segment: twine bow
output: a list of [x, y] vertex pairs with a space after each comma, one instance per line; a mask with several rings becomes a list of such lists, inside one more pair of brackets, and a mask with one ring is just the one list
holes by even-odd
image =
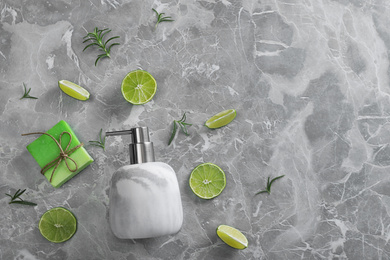
[[[83, 146], [83, 142], [73, 148], [69, 149], [72, 139], [72, 135], [68, 132], [65, 131], [60, 134], [59, 138], [59, 142], [51, 135], [47, 133], [43, 132], [36, 132], [32, 133], [22, 134], [22, 136], [37, 134], [46, 135], [52, 138], [55, 142], [60, 150], [59, 156], [44, 166], [41, 170], [41, 174], [43, 174], [52, 167], [55, 166], [51, 174], [50, 180], [48, 181], [52, 182], [52, 180], [54, 173], [61, 162], [63, 160], [64, 160], [67, 167], [70, 172], [74, 172], [78, 170], [78, 166], [76, 162], [69, 156], [71, 154], [79, 148]], [[61, 142], [63, 134], [68, 134], [70, 138], [69, 142], [66, 147], [64, 151], [64, 149], [62, 149]], [[68, 160], [72, 161], [75, 167], [75, 169], [71, 169], [69, 165], [67, 160]]]

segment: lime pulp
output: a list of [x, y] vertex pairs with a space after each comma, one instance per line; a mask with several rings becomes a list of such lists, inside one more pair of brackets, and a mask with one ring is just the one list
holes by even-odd
[[90, 96], [90, 94], [87, 90], [72, 82], [65, 80], [60, 80], [58, 83], [61, 90], [68, 95], [76, 99], [81, 100], [88, 100]]
[[221, 239], [223, 241], [228, 245], [234, 248], [239, 249], [244, 249], [248, 247], [248, 241], [246, 237], [238, 230], [234, 228], [227, 225], [219, 225], [217, 229], [217, 234]]
[[210, 163], [204, 163], [197, 166], [191, 173], [189, 183], [191, 190], [199, 197], [205, 199], [211, 199], [217, 196], [222, 192], [226, 185], [226, 178], [225, 174], [222, 169], [218, 166], [214, 164]]
[[230, 123], [236, 116], [236, 114], [237, 114], [235, 109], [229, 109], [224, 111], [223, 111], [213, 116], [209, 119], [207, 120], [205, 124], [208, 128], [213, 129], [219, 128], [224, 126]]
[[126, 101], [136, 105], [140, 104], [144, 104], [148, 102], [153, 98], [155, 94], [157, 89], [157, 85], [156, 81], [151, 74], [146, 71], [142, 70], [136, 70], [131, 72], [126, 75], [122, 82], [121, 89], [122, 94]]
[[77, 220], [73, 214], [73, 213], [66, 209], [61, 207], [56, 207], [58, 208], [53, 208], [45, 212], [42, 216], [39, 222], [39, 229], [41, 233], [45, 238], [51, 242], [58, 243], [64, 242], [70, 239], [75, 233], [77, 229]]

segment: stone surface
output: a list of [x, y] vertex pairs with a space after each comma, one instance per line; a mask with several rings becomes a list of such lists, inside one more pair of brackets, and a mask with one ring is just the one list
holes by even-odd
[[[0, 0], [0, 195], [0, 259], [390, 259], [390, 180], [389, 176], [390, 158], [390, 103], [389, 66], [390, 44], [390, 3], [385, 0], [324, 0], [320, 1], [288, 0], [153, 1], [99, 0], [84, 1], [62, 0]], [[121, 240], [114, 237], [108, 226], [109, 184], [113, 171], [128, 163], [126, 137], [108, 137], [105, 150], [87, 144], [89, 140], [97, 140], [99, 131], [128, 129], [135, 126], [148, 126], [152, 134], [157, 160], [170, 164], [177, 173], [184, 210], [184, 225], [177, 235], [141, 240]], [[21, 137], [22, 133], [47, 130], [60, 120], [67, 121], [95, 160], [88, 168], [58, 189], [54, 189], [39, 173], [40, 169], [24, 147], [33, 140], [29, 137]], [[39, 218], [46, 210], [59, 206], [67, 207], [76, 215], [79, 225], [74, 238], [62, 244], [51, 244], [41, 236], [38, 229]], [[212, 200], [202, 200], [192, 193], [188, 184], [190, 172], [201, 162], [213, 162], [226, 172], [227, 186], [221, 195]], [[128, 72], [141, 68], [154, 75], [159, 88], [152, 101], [144, 105], [134, 106], [126, 102], [120, 92], [121, 81]], [[104, 59], [94, 66], [99, 51], [91, 47], [84, 51], [83, 37], [96, 27], [113, 29], [109, 36], [118, 35], [120, 45], [112, 48], [111, 59]], [[249, 248], [239, 251], [228, 247], [216, 236], [216, 227], [221, 224], [231, 225], [242, 231], [249, 239]], [[202, 125], [212, 115], [229, 108], [236, 108], [238, 116], [229, 125], [217, 130], [208, 129]], [[85, 87], [91, 94], [90, 100], [83, 102], [69, 97], [58, 88], [57, 82], [63, 78]], [[180, 119], [184, 111], [191, 125], [188, 137], [179, 132], [171, 146], [167, 145], [173, 126], [171, 121]], [[36, 207], [10, 204], [6, 193], [14, 193], [18, 188], [27, 189], [24, 198], [39, 203]], [[154, 30], [155, 16], [151, 7], [172, 17], [176, 21], [162, 23]], [[273, 184], [271, 194], [254, 195], [264, 188], [268, 177], [283, 175], [287, 175]], [[38, 100], [22, 99], [24, 82]]]

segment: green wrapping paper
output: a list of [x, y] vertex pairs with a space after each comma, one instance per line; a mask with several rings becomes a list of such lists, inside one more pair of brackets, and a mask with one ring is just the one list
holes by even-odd
[[[81, 146], [73, 151], [69, 156], [74, 162], [68, 158], [61, 161], [55, 170], [55, 164], [44, 172], [45, 177], [47, 178], [53, 187], [58, 188], [77, 174], [93, 162], [93, 158], [88, 153], [85, 148]], [[58, 157], [61, 151], [57, 144], [50, 136], [43, 134], [38, 138], [27, 146], [27, 149], [41, 168], [43, 168]], [[54, 137], [59, 142], [61, 133], [66, 132], [72, 135], [71, 142], [68, 134], [62, 134], [61, 147], [65, 151], [69, 143], [68, 151], [69, 150], [81, 144], [80, 142], [75, 134], [67, 122], [62, 120], [49, 130], [46, 133]], [[73, 172], [70, 170], [76, 170], [75, 162], [77, 165], [77, 170]], [[66, 164], [67, 161], [68, 167]], [[53, 173], [54, 168], [55, 172]]]

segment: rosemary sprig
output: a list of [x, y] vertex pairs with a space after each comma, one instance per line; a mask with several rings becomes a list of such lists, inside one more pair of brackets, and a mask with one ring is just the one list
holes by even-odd
[[156, 13], [157, 17], [157, 21], [155, 25], [154, 29], [156, 29], [159, 23], [164, 22], [170, 22], [175, 21], [171, 18], [173, 17], [168, 16], [164, 17], [162, 16], [166, 13], [158, 13], [153, 7], [152, 10]]
[[98, 61], [102, 58], [106, 57], [110, 58], [110, 51], [112, 46], [117, 45], [121, 45], [118, 43], [114, 43], [107, 47], [108, 42], [114, 39], [119, 38], [121, 38], [119, 36], [115, 36], [110, 38], [106, 41], [103, 40], [104, 36], [110, 32], [112, 31], [107, 28], [101, 30], [96, 27], [92, 33], [88, 33], [83, 39], [86, 39], [82, 42], [85, 43], [89, 41], [93, 42], [89, 44], [83, 49], [83, 51], [87, 49], [88, 47], [96, 45], [99, 48], [105, 52], [99, 55], [98, 56], [95, 62], [95, 66], [96, 66]]
[[37, 204], [32, 202], [26, 201], [19, 197], [26, 191], [26, 189], [22, 190], [18, 189], [13, 196], [9, 194], [4, 194], [11, 198], [11, 202], [10, 200], [9, 204], [21, 204], [25, 205], [36, 206]]
[[176, 134], [177, 128], [177, 124], [178, 124], [183, 133], [188, 136], [189, 134], [187, 128], [187, 126], [191, 126], [193, 124], [186, 123], [186, 112], [185, 112], [180, 120], [174, 120], [173, 123], [173, 131], [168, 143], [168, 145], [170, 145], [174, 138]]
[[259, 192], [254, 195], [257, 195], [258, 194], [267, 192], [269, 195], [271, 191], [271, 186], [274, 181], [281, 178], [285, 176], [286, 175], [282, 175], [280, 176], [279, 176], [275, 178], [270, 181], [270, 177], [268, 177], [267, 185], [266, 189]]
[[29, 94], [31, 90], [31, 88], [30, 88], [27, 90], [25, 83], [23, 83], [24, 89], [24, 94], [20, 99], [20, 100], [26, 98], [35, 99], [39, 99], [36, 97], [30, 96]]
[[101, 147], [103, 150], [104, 152], [105, 150], [105, 143], [106, 135], [103, 139], [102, 136], [102, 130], [101, 128], [99, 135], [99, 140], [95, 141], [89, 141], [90, 145]]

